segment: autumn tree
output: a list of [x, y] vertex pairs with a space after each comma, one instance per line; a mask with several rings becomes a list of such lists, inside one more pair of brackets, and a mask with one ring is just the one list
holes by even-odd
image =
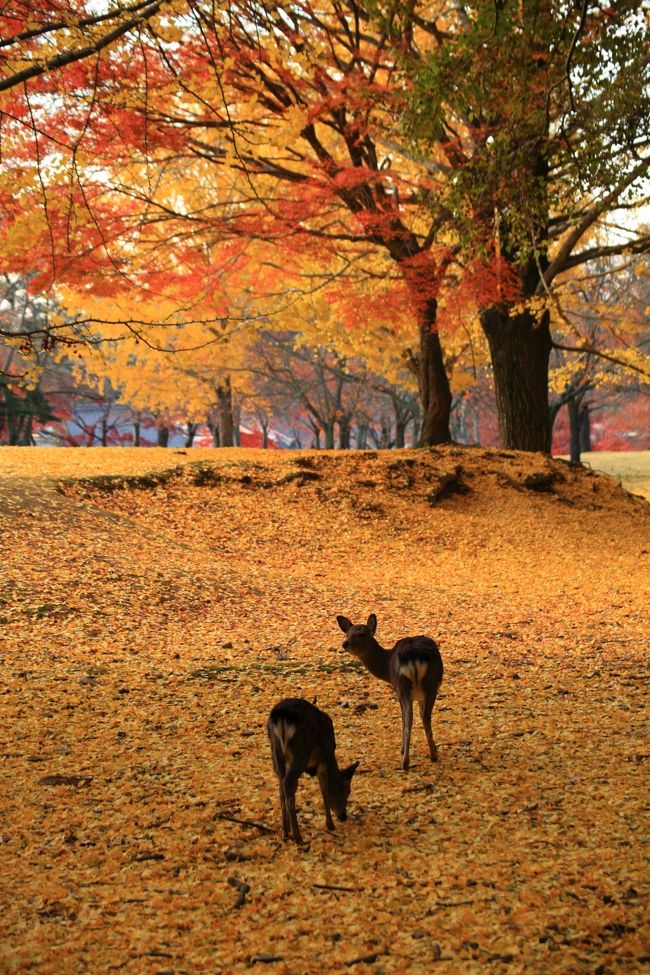
[[490, 346], [502, 445], [530, 450], [550, 449], [548, 398], [548, 361], [553, 342], [551, 330], [551, 295], [568, 272], [599, 257], [644, 251], [650, 244], [650, 237], [633, 213], [647, 198], [650, 126], [649, 53], [645, 3], [628, 1], [613, 6], [587, 0], [574, 4], [549, 0], [455, 3], [456, 30], [442, 32], [432, 50], [410, 59], [413, 86], [406, 126], [422, 152], [445, 160], [451, 174], [442, 196], [434, 201], [434, 213], [443, 205], [450, 211], [466, 259], [492, 269], [496, 288], [477, 295], [481, 323]]
[[[449, 247], [439, 244], [440, 214], [433, 219], [421, 203], [436, 175], [393, 148], [387, 136], [403, 96], [394, 27], [377, 27], [358, 3], [324, 5], [232, 4], [226, 13], [195, 0], [140, 24], [135, 42], [111, 48], [63, 69], [58, 79], [46, 74], [40, 90], [52, 97], [44, 101], [18, 90], [6, 113], [16, 147], [31, 129], [30, 159], [37, 162], [38, 178], [25, 182], [22, 205], [9, 210], [14, 261], [20, 262], [25, 220], [24, 200], [40, 198], [42, 257], [56, 278], [96, 279], [101, 290], [146, 278], [149, 287], [158, 287], [165, 273], [179, 276], [180, 259], [197, 267], [196, 255], [207, 247], [222, 269], [226, 260], [218, 242], [246, 239], [266, 244], [269, 255], [282, 252], [285, 266], [327, 279], [352, 262], [361, 265], [367, 252], [382, 253], [398, 268], [406, 290], [399, 300], [410, 302], [420, 325], [415, 358], [423, 410], [422, 443], [448, 439], [451, 397], [435, 322], [438, 295], [449, 259]], [[161, 192], [173, 172], [198, 171], [201, 163], [204, 176], [195, 182], [204, 192]], [[151, 246], [161, 223], [176, 256], [166, 260]], [[142, 274], [133, 266], [133, 246], [148, 254]], [[217, 198], [205, 191], [215, 180], [220, 185]], [[105, 172], [113, 173], [108, 191]]]

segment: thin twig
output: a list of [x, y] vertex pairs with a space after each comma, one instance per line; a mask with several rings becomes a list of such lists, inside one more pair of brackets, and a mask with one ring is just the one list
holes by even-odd
[[355, 958], [345, 963], [347, 967], [360, 963], [365, 963], [370, 964], [376, 961], [380, 956], [389, 954], [388, 950], [384, 949], [380, 949], [373, 953]]
[[315, 883], [311, 886], [318, 889], [338, 891], [351, 892], [361, 892], [366, 888], [362, 887], [352, 887], [337, 885], [329, 884]]
[[261, 831], [268, 834], [274, 834], [276, 830], [255, 821], [234, 817], [224, 813], [217, 812], [212, 819], [220, 819], [246, 826], [257, 828]]

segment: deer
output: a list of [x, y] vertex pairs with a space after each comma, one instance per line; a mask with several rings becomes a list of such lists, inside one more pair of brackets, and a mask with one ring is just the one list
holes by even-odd
[[327, 714], [303, 698], [286, 698], [277, 703], [271, 711], [266, 725], [271, 746], [273, 765], [279, 782], [283, 837], [286, 841], [290, 836], [299, 845], [304, 845], [296, 817], [295, 798], [298, 781], [304, 772], [317, 777], [324, 804], [326, 827], [330, 832], [335, 830], [331, 809], [340, 821], [347, 820], [347, 804], [351, 788], [351, 780], [358, 766], [358, 761], [344, 769], [339, 769], [335, 753], [336, 746], [333, 722]]
[[417, 636], [399, 639], [390, 650], [382, 647], [375, 638], [377, 618], [373, 612], [365, 624], [353, 624], [347, 617], [339, 615], [335, 618], [346, 637], [342, 647], [356, 656], [373, 676], [390, 684], [398, 696], [402, 717], [402, 737], [401, 770], [408, 771], [410, 763], [410, 744], [413, 716], [413, 701], [418, 701], [421, 718], [428, 744], [431, 761], [436, 762], [438, 758], [437, 748], [432, 735], [431, 718], [438, 691], [443, 678], [443, 663], [436, 641], [426, 636]]

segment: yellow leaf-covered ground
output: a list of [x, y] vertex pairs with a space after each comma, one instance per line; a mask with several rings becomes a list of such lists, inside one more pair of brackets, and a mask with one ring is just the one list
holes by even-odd
[[[349, 454], [212, 451], [0, 449], [3, 570], [0, 580], [2, 757], [0, 791], [1, 915], [0, 971], [8, 973], [314, 973], [637, 973], [650, 965], [647, 919], [649, 846], [646, 703], [649, 618], [650, 504], [627, 494], [613, 479], [539, 456], [450, 447], [432, 451]], [[341, 763], [360, 759], [346, 822], [327, 834], [316, 782], [305, 776], [299, 785], [299, 821], [309, 848], [281, 843], [279, 805], [264, 724], [272, 704], [288, 694], [316, 700], [334, 719]], [[439, 641], [447, 672], [433, 718], [441, 762], [432, 766], [416, 718], [409, 773], [399, 772], [400, 711], [388, 687], [372, 679], [342, 649], [337, 612], [362, 622], [372, 610], [378, 614], [380, 642], [425, 632]], [[446, 474], [467, 491], [435, 498]]]

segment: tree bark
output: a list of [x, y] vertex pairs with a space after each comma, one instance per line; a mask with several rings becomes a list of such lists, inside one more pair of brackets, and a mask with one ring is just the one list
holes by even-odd
[[450, 416], [452, 397], [448, 379], [444, 364], [443, 355], [438, 333], [435, 329], [437, 306], [436, 299], [428, 301], [422, 313], [419, 328], [418, 381], [422, 412], [420, 429], [417, 446], [421, 447], [450, 442]]
[[138, 420], [133, 422], [134, 438], [134, 447], [140, 447], [141, 443], [140, 433], [141, 429], [141, 422]]
[[234, 446], [239, 447], [241, 446], [241, 406], [237, 403], [232, 407], [233, 423], [233, 442]]
[[579, 463], [581, 455], [580, 438], [580, 402], [578, 398], [573, 398], [568, 401], [567, 406], [570, 428], [570, 460], [574, 463]]
[[396, 415], [395, 440], [395, 444], [396, 448], [405, 448], [405, 441], [406, 423], [402, 417]]
[[356, 445], [358, 449], [367, 449], [369, 424], [367, 420], [361, 420], [357, 423], [356, 432]]
[[591, 437], [591, 422], [590, 418], [591, 412], [589, 403], [581, 404], [580, 415], [579, 430], [580, 448], [581, 452], [589, 452], [592, 450]]
[[220, 446], [225, 447], [230, 447], [234, 446], [234, 425], [232, 395], [232, 391], [229, 377], [226, 377], [224, 383], [216, 388], [218, 405], [219, 434]]
[[335, 449], [335, 423], [333, 419], [328, 418], [325, 422], [324, 429], [324, 436], [325, 440], [324, 445], [324, 449]]
[[194, 422], [188, 421], [187, 425], [186, 434], [184, 445], [185, 448], [191, 448], [198, 428], [198, 423]]
[[162, 447], [167, 447], [169, 442], [169, 428], [165, 425], [158, 425], [157, 430], [157, 446]]
[[548, 313], [544, 312], [539, 320], [526, 311], [510, 318], [507, 308], [494, 306], [481, 312], [481, 323], [488, 341], [493, 369], [501, 446], [506, 449], [549, 452], [551, 447], [548, 395], [548, 373], [551, 342]]
[[338, 420], [339, 434], [339, 449], [344, 450], [350, 449], [351, 439], [351, 430], [350, 417], [346, 416]]

